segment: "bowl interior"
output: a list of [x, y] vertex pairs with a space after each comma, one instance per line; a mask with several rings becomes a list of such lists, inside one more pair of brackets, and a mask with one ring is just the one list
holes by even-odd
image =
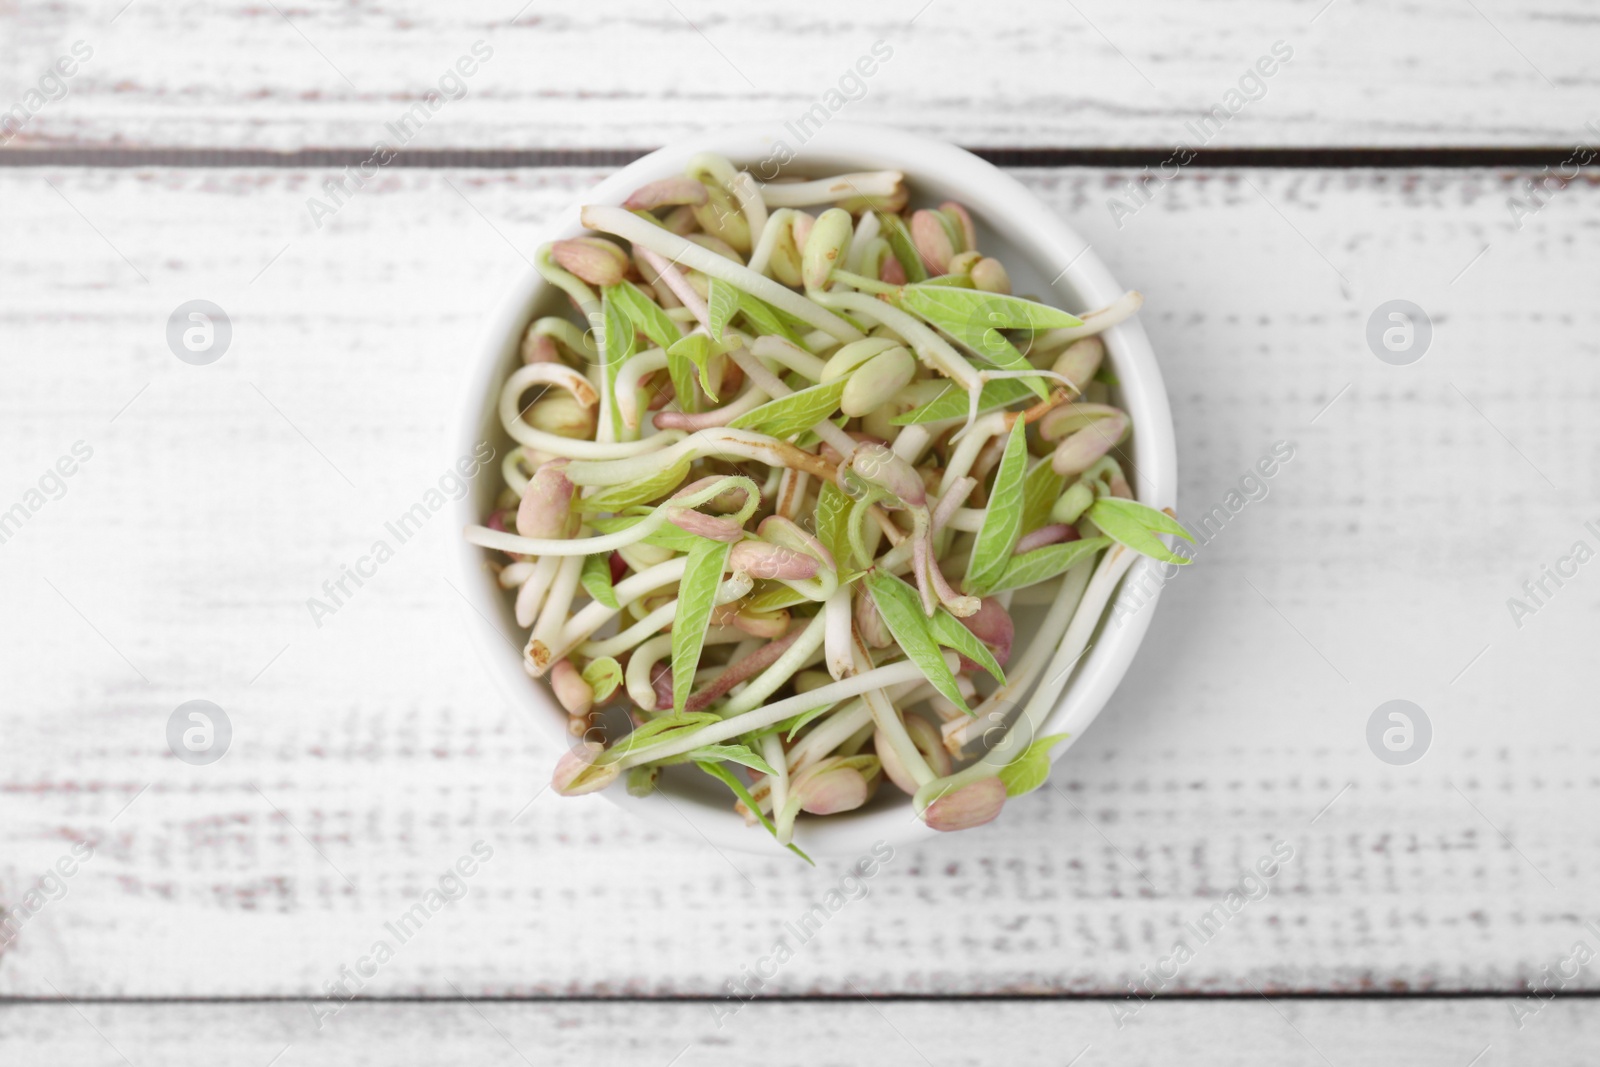
[[[584, 203], [615, 204], [645, 182], [681, 172], [692, 155], [709, 150], [770, 176], [774, 160], [784, 160], [782, 174], [812, 177], [850, 171], [892, 169], [905, 172], [914, 208], [956, 199], [972, 212], [984, 252], [1004, 262], [1016, 291], [1080, 312], [1106, 305], [1123, 292], [1089, 246], [1014, 179], [959, 148], [884, 128], [833, 122], [796, 147], [777, 126], [736, 129], [689, 139], [646, 156], [608, 178], [586, 195]], [[462, 455], [487, 440], [498, 458], [458, 506], [461, 525], [482, 522], [502, 486], [497, 463], [514, 444], [500, 426], [494, 407], [501, 382], [518, 366], [520, 337], [532, 319], [569, 310], [564, 297], [531, 269], [509, 291], [487, 323], [465, 395], [457, 448]], [[1135, 318], [1104, 333], [1109, 363], [1119, 379], [1118, 402], [1133, 418], [1130, 479], [1141, 501], [1159, 507], [1175, 505], [1176, 467], [1174, 436], [1164, 389], [1147, 337]], [[467, 597], [501, 632], [499, 637], [473, 625], [480, 656], [506, 697], [547, 731], [552, 743], [551, 766], [559, 749], [570, 744], [565, 717], [544, 682], [527, 677], [519, 658], [526, 636], [513, 617], [510, 594], [500, 588], [485, 563], [489, 553], [461, 541], [457, 551]], [[747, 828], [733, 810], [727, 789], [691, 769], [675, 768], [664, 774], [658, 795], [633, 799], [617, 784], [603, 794], [662, 826], [702, 836], [717, 847], [770, 853], [777, 846], [758, 828]], [[1051, 753], [1058, 759], [1102, 708], [1131, 661], [1151, 617], [1154, 596], [1140, 595], [1140, 610], [1120, 612], [1117, 624], [1105, 623], [1065, 686], [1046, 724], [1046, 732], [1073, 735]], [[880, 839], [899, 846], [934, 834], [913, 816], [906, 797], [885, 781], [871, 804], [851, 813], [797, 821], [795, 842], [814, 855], [858, 854]], [[550, 222], [544, 242], [583, 233], [575, 204]], [[1154, 562], [1140, 559], [1117, 596], [1153, 576]], [[1029, 614], [1018, 611], [1019, 632], [1027, 633]]]

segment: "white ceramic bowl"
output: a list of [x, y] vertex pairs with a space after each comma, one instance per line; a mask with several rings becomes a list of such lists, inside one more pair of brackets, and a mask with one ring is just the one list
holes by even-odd
[[[833, 121], [800, 147], [780, 124], [736, 128], [685, 139], [632, 163], [587, 192], [584, 204], [620, 204], [636, 187], [682, 171], [694, 154], [714, 151], [745, 167], [771, 160], [780, 139], [795, 156], [782, 171], [812, 177], [858, 170], [895, 169], [904, 172], [916, 207], [952, 199], [968, 206], [977, 224], [982, 250], [1006, 264], [1016, 292], [1045, 296], [1071, 311], [1102, 307], [1124, 292], [1087, 244], [1017, 181], [961, 148], [882, 127]], [[1104, 333], [1109, 361], [1120, 381], [1120, 403], [1133, 418], [1132, 452], [1138, 499], [1157, 508], [1176, 505], [1175, 435], [1161, 375], [1146, 334], [1136, 318]], [[466, 390], [455, 455], [465, 455], [487, 438], [501, 457], [512, 444], [498, 423], [494, 407], [502, 382], [518, 364], [520, 337], [533, 317], [565, 311], [565, 299], [531, 269], [511, 286], [484, 329]], [[758, 827], [745, 827], [724, 787], [689, 769], [675, 768], [661, 777], [663, 795], [634, 799], [617, 783], [602, 795], [664, 827], [702, 836], [718, 847], [776, 854], [777, 845]], [[1116, 625], [1105, 625], [1057, 701], [1044, 731], [1072, 735], [1052, 752], [1059, 759], [1098, 714], [1127, 670], [1148, 626], [1153, 606], [1151, 597]], [[937, 835], [913, 817], [908, 799], [885, 782], [871, 804], [853, 813], [797, 821], [796, 842], [814, 855], [860, 854], [880, 839], [899, 846]], [[566, 718], [544, 682], [528, 678], [517, 650], [474, 619], [467, 623], [490, 673], [509, 701], [525, 712], [551, 739], [548, 757], [529, 769], [531, 778], [544, 779], [570, 741]], [[461, 541], [456, 551], [466, 595], [478, 610], [521, 644], [527, 635], [514, 623], [510, 594], [500, 588], [485, 564], [489, 553]], [[456, 509], [458, 527], [482, 522], [501, 487], [497, 463], [484, 471]], [[540, 243], [584, 233], [576, 203], [549, 221]], [[1118, 594], [1121, 598], [1156, 565], [1141, 558]]]

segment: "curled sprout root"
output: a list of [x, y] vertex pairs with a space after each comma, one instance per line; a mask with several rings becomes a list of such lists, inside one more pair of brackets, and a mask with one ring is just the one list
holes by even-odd
[[[956, 201], [910, 206], [914, 189], [894, 170], [759, 182], [726, 159], [700, 154], [683, 171], [637, 188], [622, 204], [584, 207], [585, 232], [537, 250], [535, 268], [571, 301], [578, 320], [549, 314], [530, 323], [497, 400], [500, 423], [514, 442], [499, 499], [465, 537], [485, 550], [527, 636], [524, 668], [548, 682], [575, 741], [554, 769], [553, 787], [564, 796], [595, 792], [622, 778], [635, 796], [659, 787], [662, 769], [687, 764], [727, 785], [741, 814], [790, 847], [797, 823], [871, 805], [883, 780], [935, 831], [965, 830], [997, 818], [1008, 798], [1042, 783], [1051, 738], [1033, 739], [1136, 555], [1183, 563], [1164, 538], [1188, 535], [1170, 514], [1137, 503], [1125, 465], [1132, 420], [1116, 403], [1103, 334], [1140, 308], [1139, 293], [1078, 315], [1014, 292], [1007, 265], [987, 252], [974, 214]], [[1018, 617], [1022, 603], [1051, 603], [1041, 619]], [[624, 709], [633, 731], [612, 733]]]

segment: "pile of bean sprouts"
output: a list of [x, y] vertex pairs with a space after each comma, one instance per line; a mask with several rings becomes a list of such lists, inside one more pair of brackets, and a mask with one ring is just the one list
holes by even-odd
[[[980, 825], [1045, 780], [1054, 743], [1038, 731], [1136, 555], [1183, 563], [1161, 535], [1188, 536], [1169, 514], [1135, 502], [1123, 464], [1130, 417], [1110, 403], [1114, 381], [1100, 334], [1140, 308], [1138, 292], [1081, 315], [1012, 294], [1007, 268], [983, 253], [972, 215], [956, 202], [911, 211], [904, 175], [889, 171], [762, 183], [719, 156], [701, 155], [682, 173], [638, 188], [623, 205], [584, 207], [586, 234], [539, 249], [536, 269], [567, 296], [577, 316], [536, 318], [499, 396], [499, 418], [513, 441], [496, 510], [465, 536], [485, 549], [528, 637], [522, 656], [528, 675], [547, 680], [568, 717], [573, 744], [555, 768], [553, 786], [567, 796], [600, 790], [622, 777], [630, 794], [648, 795], [664, 767], [685, 763], [724, 783], [738, 812], [791, 848], [798, 815], [826, 816], [862, 807], [887, 778], [929, 827], [946, 832]], [[1041, 605], [1031, 639], [1014, 649], [1013, 606]], [[625, 708], [633, 730], [611, 737], [597, 716], [605, 708]]]

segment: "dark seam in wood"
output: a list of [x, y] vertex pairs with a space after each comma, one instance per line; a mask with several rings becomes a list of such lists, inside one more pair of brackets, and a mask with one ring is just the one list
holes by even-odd
[[[1327, 1001], [1417, 1001], [1521, 999], [1531, 994], [1529, 990], [1393, 991], [1335, 992], [1319, 991], [1283, 991], [1268, 987], [1262, 991], [1273, 1000]], [[936, 994], [887, 993], [870, 995], [867, 999], [878, 1001], [943, 1003], [971, 1001], [1028, 1003], [1037, 1002], [1118, 1002], [1134, 998], [1126, 993], [976, 993]], [[624, 995], [474, 995], [472, 1002], [548, 1004], [691, 1004], [716, 1003], [730, 998], [714, 994]], [[72, 995], [70, 1003], [112, 1005], [316, 1003], [325, 998], [282, 995], [252, 996], [103, 997]], [[1254, 1002], [1263, 995], [1252, 990], [1243, 992], [1158, 994], [1152, 1002], [1209, 1002], [1225, 1001]], [[799, 994], [759, 996], [744, 1003], [849, 1003], [862, 998], [854, 992], [832, 994]], [[462, 997], [395, 996], [391, 997], [355, 997], [354, 1004], [456, 1004], [466, 1002]], [[0, 1006], [68, 1003], [68, 998], [36, 996], [0, 996]], [[1558, 999], [1600, 1000], [1600, 988], [1558, 993]]]
[[[1294, 148], [1241, 148], [1198, 151], [1185, 168], [1276, 168], [1339, 169], [1362, 168], [1539, 168], [1558, 165], [1572, 156], [1572, 148], [1551, 146], [1504, 147], [1446, 147]], [[162, 167], [187, 168], [340, 168], [359, 165], [371, 157], [371, 149], [332, 147], [282, 151], [248, 148], [132, 147], [0, 147], [0, 168], [79, 166], [109, 168]], [[649, 149], [616, 147], [560, 149], [418, 149], [398, 153], [387, 167], [435, 169], [608, 168], [622, 166], [648, 153]], [[973, 153], [997, 165], [1010, 167], [1087, 168], [1176, 167], [1173, 148], [1052, 148], [999, 146], [970, 148]]]

